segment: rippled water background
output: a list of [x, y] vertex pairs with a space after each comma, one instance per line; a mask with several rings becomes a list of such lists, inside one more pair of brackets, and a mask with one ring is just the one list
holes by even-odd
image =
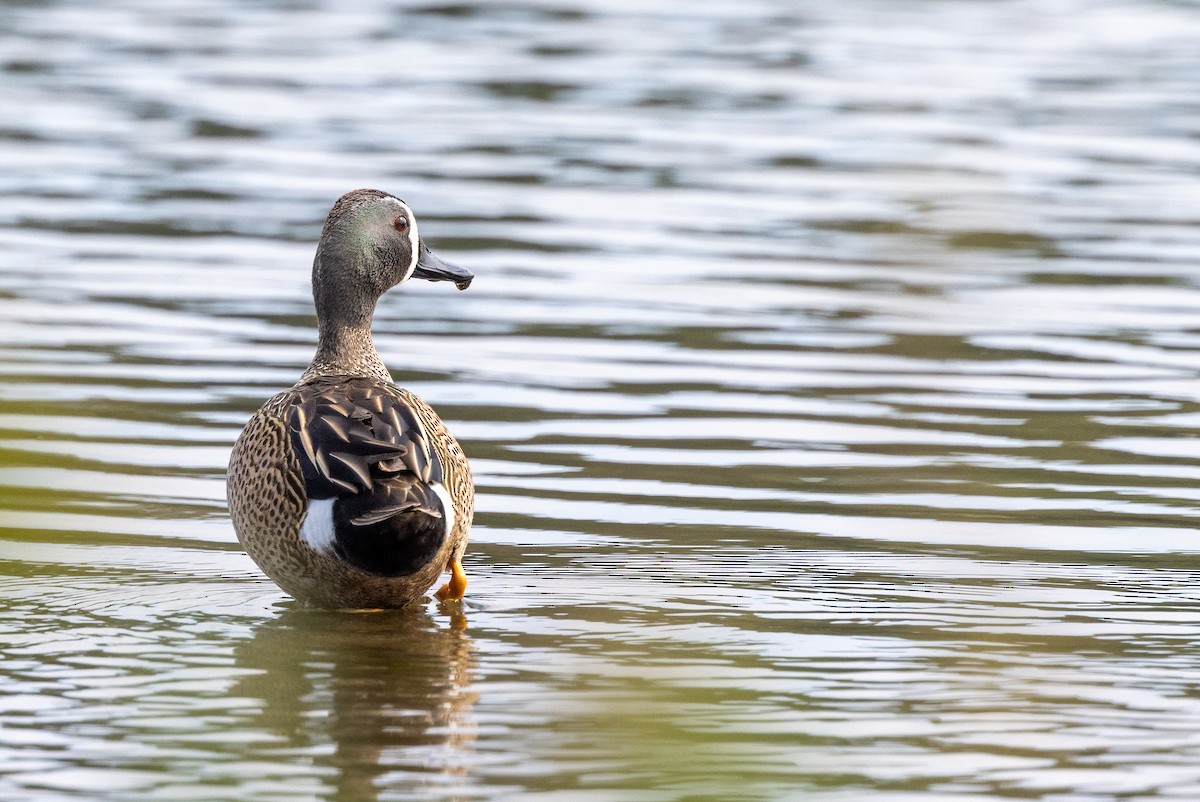
[[[1200, 7], [1195, 2], [1067, 0], [792, 2], [788, 0], [403, 4], [354, 1], [95, 3], [50, 1], [0, 4], [0, 799], [7, 800], [912, 800], [1200, 798]], [[472, 456], [479, 490], [466, 613], [321, 614], [297, 609], [239, 552], [224, 507], [223, 471], [232, 439], [259, 402], [296, 379], [315, 343], [307, 274], [320, 222], [335, 197], [357, 185], [391, 189], [415, 206], [432, 245], [479, 274], [468, 293], [426, 283], [389, 296], [377, 317], [377, 344], [395, 375], [441, 410]]]

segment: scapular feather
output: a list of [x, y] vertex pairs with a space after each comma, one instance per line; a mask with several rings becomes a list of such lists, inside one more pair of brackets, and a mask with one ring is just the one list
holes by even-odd
[[442, 481], [443, 470], [419, 420], [403, 399], [375, 379], [344, 377], [333, 381], [321, 379], [295, 389], [295, 399], [283, 414], [303, 478], [305, 494], [309, 500], [334, 499], [334, 547], [344, 559], [364, 570], [392, 577], [416, 570], [435, 553], [447, 534], [443, 504], [431, 484]]
[[406, 472], [425, 483], [441, 481], [443, 472], [418, 420], [401, 398], [388, 391], [376, 380], [364, 378], [344, 378], [337, 382], [319, 381], [298, 388], [295, 402], [285, 411], [284, 416], [304, 477], [308, 498], [334, 498], [349, 492], [369, 491], [390, 476]]

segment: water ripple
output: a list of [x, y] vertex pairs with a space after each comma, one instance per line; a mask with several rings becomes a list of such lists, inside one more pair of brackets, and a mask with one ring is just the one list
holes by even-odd
[[[247, 8], [219, 2], [94, 7], [68, 1], [4, 6], [0, 61], [10, 113], [0, 132], [0, 655], [0, 799], [180, 799], [862, 800], [1198, 798], [1195, 526], [1200, 433], [1198, 120], [1200, 22], [1187, 3], [1004, 0], [982, 4], [655, 3], [385, 4], [338, 0]], [[429, 606], [385, 615], [300, 611], [239, 551], [223, 507], [224, 468], [232, 438], [262, 400], [296, 379], [315, 340], [307, 271], [322, 217], [334, 197], [359, 184], [396, 190], [419, 210], [429, 242], [479, 274], [469, 293], [414, 286], [380, 305], [375, 340], [397, 377], [440, 409], [471, 455], [479, 491], [468, 603], [460, 614]]]

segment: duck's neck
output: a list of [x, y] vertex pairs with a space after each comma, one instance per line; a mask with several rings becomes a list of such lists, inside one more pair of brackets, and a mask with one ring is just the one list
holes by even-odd
[[391, 377], [374, 347], [371, 335], [371, 327], [378, 295], [372, 293], [359, 282], [339, 283], [339, 276], [353, 275], [353, 271], [344, 269], [326, 274], [322, 271], [322, 259], [320, 252], [314, 261], [313, 280], [314, 300], [318, 322], [319, 338], [316, 353], [301, 381], [323, 376], [367, 376], [390, 382]]
[[383, 363], [373, 344], [369, 319], [365, 325], [349, 326], [321, 323], [317, 351], [300, 381], [305, 381], [323, 376], [367, 376], [388, 382], [392, 380], [389, 372]]

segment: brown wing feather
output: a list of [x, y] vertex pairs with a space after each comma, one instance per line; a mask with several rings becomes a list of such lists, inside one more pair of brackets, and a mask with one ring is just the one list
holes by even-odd
[[[380, 483], [397, 484], [396, 493], [389, 491], [379, 511], [358, 516], [363, 519], [384, 520], [383, 508], [393, 509], [392, 513], [429, 506], [415, 501], [427, 494], [402, 492], [405, 473], [425, 484], [443, 481], [443, 468], [412, 408], [393, 386], [372, 379], [355, 377], [322, 379], [294, 388], [291, 399], [280, 412], [299, 462], [307, 498], [320, 499], [375, 490]], [[439, 517], [441, 512], [434, 508], [423, 510]]]

